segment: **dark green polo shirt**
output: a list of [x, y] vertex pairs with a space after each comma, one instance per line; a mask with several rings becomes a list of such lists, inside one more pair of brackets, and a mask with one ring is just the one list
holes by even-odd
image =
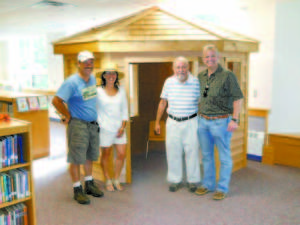
[[[211, 74], [208, 80], [208, 73], [207, 69], [199, 73], [198, 77], [200, 81], [201, 89], [201, 100], [199, 106], [199, 113], [207, 115], [214, 115], [233, 114], [233, 102], [243, 98], [243, 94], [238, 83], [236, 76], [230, 71], [223, 69], [221, 65], [219, 65], [215, 73]], [[207, 97], [202, 96], [208, 83], [209, 87], [207, 93]]]

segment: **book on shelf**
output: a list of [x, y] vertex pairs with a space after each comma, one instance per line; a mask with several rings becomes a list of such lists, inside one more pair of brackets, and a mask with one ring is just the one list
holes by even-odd
[[27, 215], [27, 206], [23, 203], [20, 203], [13, 205], [0, 209], [0, 224], [7, 225], [26, 225], [28, 224]]
[[37, 96], [32, 96], [34, 97], [27, 97], [29, 105], [29, 109], [32, 110], [38, 110], [40, 109], [38, 100]]
[[1, 188], [0, 186], [0, 188], [2, 196], [0, 196], [1, 200], [1, 203], [10, 202], [14, 200], [21, 199], [23, 199], [31, 196], [30, 185], [30, 175], [29, 171], [23, 168], [19, 168], [8, 171], [0, 173]]
[[39, 105], [40, 109], [48, 109], [48, 97], [46, 96], [38, 96]]
[[18, 150], [18, 159], [19, 163], [23, 163], [25, 162], [24, 158], [23, 145], [23, 136], [21, 135], [17, 135], [17, 139], [18, 143], [17, 142]]
[[20, 163], [24, 163], [23, 148], [23, 140], [22, 135], [11, 135], [7, 136], [4, 136], [0, 137], [0, 169], [2, 168]]
[[7, 113], [11, 114], [13, 111], [12, 103], [11, 102], [1, 101], [0, 102], [0, 112], [3, 113]]
[[17, 107], [19, 112], [25, 112], [29, 111], [29, 108], [28, 103], [26, 97], [18, 97], [20, 98], [16, 98]]
[[0, 175], [0, 179], [1, 185], [2, 194], [1, 199], [2, 197], [2, 202], [6, 202], [5, 189], [4, 181], [4, 177], [1, 173]]

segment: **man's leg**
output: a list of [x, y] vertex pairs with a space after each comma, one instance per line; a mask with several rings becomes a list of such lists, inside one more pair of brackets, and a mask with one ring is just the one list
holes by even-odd
[[80, 165], [83, 160], [81, 158], [85, 159], [85, 153], [84, 155], [80, 154], [84, 151], [79, 146], [77, 141], [79, 136], [83, 139], [79, 141], [84, 142], [85, 136], [80, 134], [86, 130], [86, 126], [80, 122], [78, 121], [71, 120], [71, 121], [68, 126], [67, 130], [68, 142], [68, 149], [69, 147], [68, 155], [68, 159], [67, 159], [70, 164], [69, 170], [70, 174], [73, 184], [74, 198], [78, 203], [83, 204], [89, 204], [90, 202], [89, 198], [83, 193], [83, 189], [80, 180]]
[[167, 158], [168, 170], [167, 179], [169, 183], [171, 183], [169, 190], [173, 192], [178, 190], [180, 184], [182, 180], [182, 156], [183, 148], [180, 135], [181, 133], [180, 128], [177, 123], [179, 123], [169, 118], [167, 119], [166, 128], [166, 148]]
[[210, 191], [214, 191], [215, 190], [216, 182], [216, 173], [214, 155], [214, 141], [212, 136], [210, 132], [210, 123], [213, 121], [209, 121], [203, 118], [199, 118], [198, 136], [201, 149], [202, 157], [203, 170], [204, 176], [202, 182], [202, 187], [198, 188], [196, 192], [196, 194], [201, 195], [205, 194]]
[[97, 161], [99, 157], [99, 129], [98, 125], [92, 124], [88, 124], [89, 140], [88, 138], [89, 143], [88, 148], [86, 155], [86, 161], [84, 165], [85, 175], [85, 193], [89, 195], [91, 195], [95, 197], [102, 197], [104, 194], [98, 187], [94, 182], [94, 180], [92, 176], [93, 166], [93, 161]]
[[228, 132], [227, 129], [229, 121], [230, 123], [230, 118], [227, 118], [223, 119], [218, 119], [215, 124], [212, 130], [212, 134], [213, 136], [218, 149], [220, 162], [220, 175], [217, 187], [217, 190], [226, 194], [229, 190], [229, 185], [231, 177], [232, 167], [232, 162], [230, 146], [230, 142], [232, 134], [232, 132]]
[[182, 133], [182, 140], [184, 148], [185, 154], [186, 169], [187, 177], [187, 181], [189, 184], [189, 190], [194, 193], [197, 188], [196, 184], [197, 185], [200, 181], [201, 177], [200, 171], [199, 152], [199, 144], [197, 134], [198, 123], [198, 119], [197, 117], [190, 120], [183, 122], [183, 124], [185, 132]]
[[92, 176], [92, 174], [93, 162], [90, 160], [86, 160], [86, 163], [84, 165], [85, 176]]
[[80, 166], [81, 165], [77, 164], [70, 163], [70, 165], [69, 170], [72, 181], [74, 183], [79, 181], [80, 183]]

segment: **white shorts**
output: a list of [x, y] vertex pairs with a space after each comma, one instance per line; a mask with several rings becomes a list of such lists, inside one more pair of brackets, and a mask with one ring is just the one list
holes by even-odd
[[118, 138], [117, 136], [117, 132], [113, 132], [106, 130], [102, 128], [100, 128], [100, 147], [109, 147], [113, 145], [114, 144], [126, 144], [127, 142], [126, 132], [125, 130], [122, 136]]

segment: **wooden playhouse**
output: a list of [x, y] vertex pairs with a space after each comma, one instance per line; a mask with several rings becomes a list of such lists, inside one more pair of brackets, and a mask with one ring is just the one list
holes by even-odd
[[[148, 134], [149, 121], [155, 120], [156, 112], [164, 80], [172, 74], [172, 62], [178, 56], [184, 56], [189, 59], [191, 71], [196, 76], [204, 67], [201, 59], [203, 46], [209, 44], [215, 44], [220, 52], [222, 57], [220, 63], [225, 67], [231, 70], [236, 74], [245, 97], [240, 117], [240, 127], [233, 135], [231, 147], [234, 164], [233, 172], [246, 166], [247, 160], [247, 113], [249, 56], [250, 52], [258, 52], [258, 41], [236, 33], [204, 23], [192, 23], [157, 7], [153, 7], [97, 27], [88, 30], [60, 40], [54, 43], [54, 54], [62, 54], [64, 61], [64, 74], [65, 78], [77, 71], [77, 52], [87, 49], [95, 54], [95, 70], [102, 69], [107, 63], [114, 63], [124, 75], [121, 82], [126, 88], [130, 105], [130, 112], [131, 118], [127, 128], [128, 139], [126, 165], [123, 181], [131, 183], [131, 154], [145, 153]], [[102, 173], [99, 163], [95, 163], [94, 176], [103, 181]]]

